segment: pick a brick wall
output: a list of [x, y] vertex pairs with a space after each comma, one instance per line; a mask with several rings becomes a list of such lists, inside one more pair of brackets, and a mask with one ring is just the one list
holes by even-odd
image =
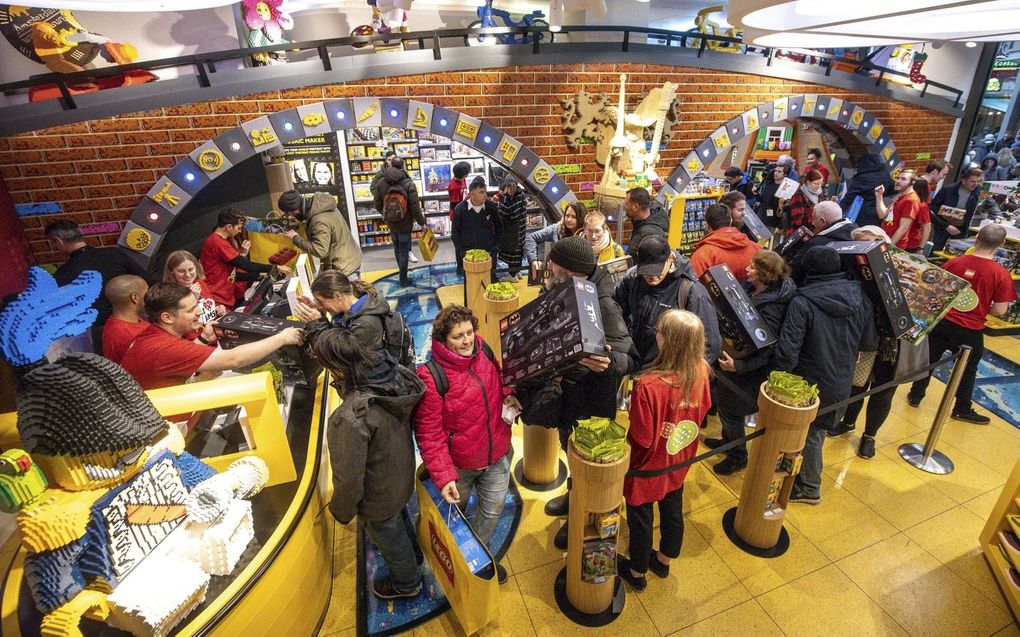
[[[482, 119], [522, 141], [550, 164], [579, 163], [582, 172], [564, 177], [582, 200], [587, 196], [577, 190], [582, 182], [598, 182], [602, 171], [594, 161], [592, 145], [570, 152], [561, 130], [561, 102], [582, 90], [616, 96], [620, 73], [627, 73], [628, 108], [635, 106], [649, 90], [667, 81], [677, 83], [682, 116], [662, 157], [659, 174], [669, 174], [689, 151], [723, 123], [759, 103], [786, 95], [814, 93], [839, 97], [861, 105], [882, 120], [907, 163], [918, 153], [930, 153], [933, 158], [945, 156], [955, 120], [952, 116], [870, 94], [774, 78], [683, 67], [625, 64], [522, 66], [475, 72], [456, 72], [402, 76], [247, 95], [228, 100], [183, 105], [52, 128], [0, 139], [0, 173], [16, 203], [59, 201], [69, 217], [81, 223], [126, 221], [142, 196], [162, 173], [208, 139], [260, 115], [337, 97], [406, 97], [439, 105]], [[44, 225], [61, 216], [34, 216], [20, 219], [38, 264], [57, 262], [62, 257], [50, 251], [42, 234]], [[94, 244], [116, 244], [118, 233], [89, 237]]]

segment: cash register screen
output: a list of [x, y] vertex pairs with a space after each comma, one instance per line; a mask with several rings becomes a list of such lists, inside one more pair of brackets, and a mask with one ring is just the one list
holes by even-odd
[[258, 313], [267, 305], [273, 296], [274, 282], [272, 278], [268, 276], [262, 279], [255, 288], [244, 307], [237, 310], [247, 313]]

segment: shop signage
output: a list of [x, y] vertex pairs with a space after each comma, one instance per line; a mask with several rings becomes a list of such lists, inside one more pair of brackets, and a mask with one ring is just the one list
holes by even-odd
[[931, 158], [931, 153], [929, 152], [926, 152], [922, 153], [916, 153], [915, 158], [915, 160], [930, 160]]
[[141, 228], [134, 228], [128, 232], [125, 242], [129, 248], [139, 252], [145, 250], [150, 244], [152, 240], [151, 234], [147, 231]]
[[208, 149], [199, 154], [198, 159], [198, 165], [208, 172], [214, 172], [222, 167], [224, 158], [222, 154], [216, 150]]
[[116, 222], [102, 222], [98, 223], [80, 224], [80, 230], [83, 235], [111, 234], [120, 232], [121, 228], [120, 224]]
[[580, 173], [580, 164], [560, 164], [558, 165], [553, 165], [552, 168], [556, 174], [575, 174]]
[[59, 202], [41, 202], [37, 203], [33, 203], [15, 204], [15, 209], [16, 215], [20, 217], [40, 215], [61, 214], [65, 211]]

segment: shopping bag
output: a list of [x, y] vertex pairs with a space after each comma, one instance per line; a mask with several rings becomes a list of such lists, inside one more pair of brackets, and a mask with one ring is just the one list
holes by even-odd
[[449, 602], [455, 616], [466, 634], [472, 634], [494, 620], [498, 611], [498, 580], [495, 575], [495, 560], [467, 522], [457, 506], [446, 503], [422, 466], [418, 468], [416, 482], [416, 489], [420, 512], [417, 530], [419, 544]]
[[418, 240], [418, 245], [424, 261], [432, 261], [438, 251], [439, 246], [433, 230], [429, 227], [425, 227], [422, 231], [421, 235]]
[[265, 264], [281, 265], [293, 267], [297, 257], [302, 251], [296, 247], [292, 241], [282, 234], [282, 229], [294, 229], [302, 236], [306, 236], [304, 223], [295, 223], [286, 219], [269, 218], [265, 219], [250, 219], [246, 226], [246, 235], [251, 244], [248, 258], [253, 262]]

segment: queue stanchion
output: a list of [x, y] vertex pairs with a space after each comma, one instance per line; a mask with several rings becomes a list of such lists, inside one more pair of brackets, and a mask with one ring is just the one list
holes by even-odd
[[945, 475], [953, 472], [955, 466], [949, 457], [935, 449], [945, 424], [950, 414], [950, 402], [955, 400], [955, 395], [972, 352], [972, 347], [964, 345], [961, 349], [959, 356], [951, 372], [945, 392], [940, 402], [934, 421], [924, 444], [916, 443], [908, 443], [900, 446], [898, 450], [901, 457], [908, 463], [917, 468], [932, 474]]
[[783, 526], [783, 522], [794, 480], [799, 470], [810, 423], [817, 417], [819, 401], [808, 407], [794, 407], [777, 402], [765, 392], [767, 381], [760, 388], [758, 402], [759, 409], [758, 426], [764, 428], [764, 434], [752, 443], [738, 505], [724, 513], [723, 526], [729, 540], [746, 552], [759, 557], [776, 557], [785, 553], [789, 546], [789, 535]]

